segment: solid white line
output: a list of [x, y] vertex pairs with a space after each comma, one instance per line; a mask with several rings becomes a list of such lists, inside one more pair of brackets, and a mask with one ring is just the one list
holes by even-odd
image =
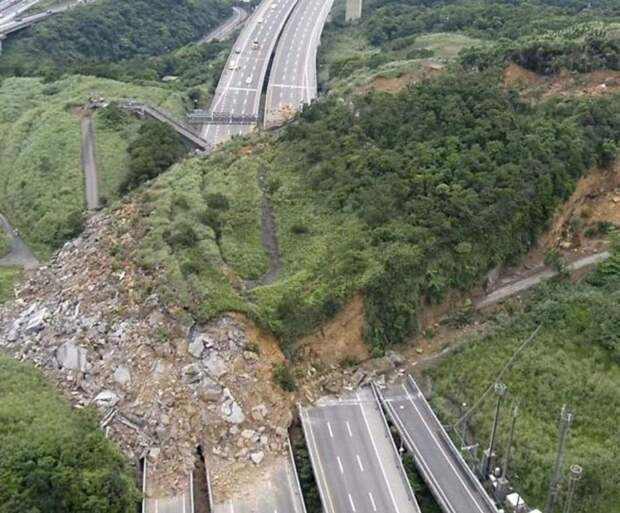
[[348, 494], [348, 498], [353, 512], [356, 512], [356, 510], [351, 494]]
[[369, 490], [368, 494], [369, 498], [370, 499], [373, 510], [373, 511], [377, 511], [376, 505], [372, 494]]
[[[307, 412], [305, 412], [306, 418], [306, 423], [310, 437], [310, 441], [314, 448], [314, 453], [316, 457], [320, 475], [318, 476], [319, 480], [323, 481], [325, 493], [326, 493], [327, 502], [329, 502], [329, 506], [326, 504], [323, 505], [328, 509], [327, 513], [335, 513], [335, 509], [333, 503], [329, 490], [323, 467], [318, 450], [318, 446], [316, 441], [310, 420]], [[303, 408], [300, 408], [300, 414], [302, 418], [302, 424], [304, 412]]]
[[330, 422], [328, 421], [327, 420], [327, 425], [329, 433], [331, 438], [335, 438], [334, 437]]
[[342, 463], [340, 458], [337, 455], [337, 461], [341, 474], [344, 474], [344, 471]]
[[400, 509], [397, 503], [393, 494], [392, 488], [390, 483], [385, 472], [384, 466], [377, 447], [374, 440], [363, 405], [359, 396], [359, 392], [357, 391], [356, 396], [359, 402], [359, 406], [368, 432], [369, 437], [371, 442], [376, 456], [385, 482], [387, 486], [388, 491], [396, 512], [399, 513]]
[[345, 422], [348, 432], [349, 436], [352, 437], [354, 437], [353, 436], [349, 421], [347, 421]]
[[358, 453], [356, 456], [359, 467], [361, 472], [364, 472], [364, 468], [362, 464], [361, 459]]
[[457, 513], [451, 504], [435, 477], [431, 472], [428, 464], [423, 456], [417, 449], [404, 425], [403, 421], [398, 415], [392, 403], [392, 399], [386, 399], [385, 403], [387, 407], [392, 413], [393, 419], [397, 426], [400, 426], [401, 432], [409, 441], [411, 445], [411, 449], [416, 453], [416, 459], [421, 466], [425, 467], [428, 477], [434, 484], [436, 493], [440, 495], [444, 502], [445, 507], [449, 509], [451, 513]]
[[485, 513], [485, 510], [481, 508], [478, 502], [471, 492], [469, 488], [463, 480], [451, 460], [446, 453], [441, 444], [422, 415], [410, 394], [405, 384], [401, 385], [405, 391], [409, 401], [410, 401], [427, 430], [432, 439], [434, 440], [441, 453], [449, 464], [457, 478], [461, 483], [468, 494], [480, 512]]

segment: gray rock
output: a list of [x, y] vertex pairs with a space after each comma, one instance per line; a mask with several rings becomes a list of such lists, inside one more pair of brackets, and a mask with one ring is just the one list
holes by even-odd
[[61, 367], [65, 369], [79, 370], [82, 372], [86, 372], [90, 367], [88, 360], [88, 351], [85, 349], [78, 346], [69, 340], [57, 348], [55, 355], [56, 359]]
[[216, 382], [209, 378], [204, 378], [200, 385], [197, 389], [197, 393], [198, 397], [207, 402], [214, 401], [218, 401], [222, 397], [223, 393], [223, 388]]
[[203, 364], [207, 371], [210, 376], [217, 379], [224, 375], [227, 371], [226, 362], [219, 356], [215, 352], [211, 352], [202, 360]]
[[43, 330], [46, 324], [45, 321], [48, 315], [48, 312], [46, 308], [42, 308], [42, 309], [36, 312], [31, 316], [29, 321], [24, 330], [24, 335], [33, 335]]
[[189, 344], [188, 350], [190, 354], [196, 358], [200, 358], [204, 349], [204, 345], [202, 339], [199, 337], [195, 339]]
[[287, 438], [288, 434], [288, 431], [284, 428], [280, 426], [277, 426], [275, 430], [276, 435], [281, 438]]
[[114, 381], [119, 384], [123, 386], [131, 382], [131, 375], [129, 369], [125, 366], [119, 366], [115, 371], [113, 377]]
[[198, 364], [189, 364], [182, 368], [182, 374], [181, 379], [183, 383], [188, 384], [196, 383], [200, 381], [203, 376], [201, 368]]
[[262, 451], [256, 451], [258, 452], [254, 452], [250, 453], [250, 458], [253, 463], [257, 465], [258, 465], [263, 461], [264, 457], [264, 452]]
[[113, 392], [108, 390], [104, 390], [97, 395], [94, 399], [96, 405], [101, 408], [107, 408], [115, 406], [119, 401], [119, 397]]
[[356, 388], [361, 384], [365, 377], [366, 376], [366, 372], [362, 368], [358, 368], [354, 373], [351, 379], [351, 383], [354, 388]]
[[237, 402], [231, 399], [222, 404], [221, 411], [223, 419], [227, 422], [234, 424], [242, 424], [245, 420], [245, 416], [241, 408]]

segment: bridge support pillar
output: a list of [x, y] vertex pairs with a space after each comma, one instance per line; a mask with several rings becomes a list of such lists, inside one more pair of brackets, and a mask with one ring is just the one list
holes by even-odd
[[346, 0], [345, 21], [353, 21], [361, 18], [362, 10], [362, 4], [363, 0]]
[[0, 34], [0, 55], [2, 54], [3, 46], [3, 42], [5, 38], [6, 40], [6, 35], [2, 34], [1, 36]]
[[506, 497], [510, 490], [510, 484], [507, 478], [503, 477], [499, 477], [496, 484], [495, 493], [495, 499], [498, 504], [504, 504]]

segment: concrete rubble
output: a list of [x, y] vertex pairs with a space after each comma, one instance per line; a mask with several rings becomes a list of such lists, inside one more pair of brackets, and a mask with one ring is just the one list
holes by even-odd
[[[249, 321], [236, 316], [223, 316], [201, 327], [185, 312], [165, 304], [158, 293], [168, 282], [141, 269], [132, 259], [113, 255], [109, 248], [122, 247], [129, 251], [136, 245], [122, 211], [115, 214], [99, 213], [88, 221], [81, 237], [68, 243], [44, 266], [35, 271], [16, 293], [16, 300], [0, 307], [0, 350], [20, 360], [27, 360], [43, 370], [58, 386], [76, 407], [94, 407], [100, 410], [102, 427], [130, 459], [147, 457], [156, 481], [154, 488], [164, 495], [172, 495], [185, 486], [188, 473], [195, 466], [197, 445], [201, 445], [207, 457], [216, 492], [224, 496], [239, 483], [235, 476], [244, 469], [260, 478], [260, 467], [286, 454], [287, 428], [292, 418], [293, 397], [272, 384], [271, 373], [274, 360], [246, 349], [257, 345], [250, 337]], [[277, 347], [268, 354], [279, 354]]]

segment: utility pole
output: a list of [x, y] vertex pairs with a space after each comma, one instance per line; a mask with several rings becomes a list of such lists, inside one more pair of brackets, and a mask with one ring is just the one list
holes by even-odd
[[583, 471], [582, 467], [576, 464], [572, 464], [570, 468], [569, 479], [569, 485], [568, 492], [564, 507], [563, 513], [570, 513], [577, 483], [581, 479]]
[[509, 481], [507, 476], [510, 463], [515, 427], [519, 411], [518, 403], [514, 402], [512, 410], [512, 418], [508, 442], [505, 452], [504, 462], [501, 475], [498, 479], [495, 495], [497, 502], [500, 504], [504, 502], [509, 490]]
[[495, 456], [494, 452], [499, 418], [499, 414], [502, 400], [506, 392], [506, 385], [501, 382], [497, 381], [494, 386], [494, 390], [497, 397], [497, 401], [495, 415], [492, 428], [489, 447], [484, 451], [480, 470], [481, 476], [483, 480], [486, 480], [493, 467]]
[[544, 509], [544, 513], [551, 513], [559, 490], [560, 473], [564, 454], [566, 441], [569, 428], [574, 418], [573, 413], [564, 405], [561, 410], [560, 423], [560, 435], [556, 459], [550, 482], [549, 489]]

